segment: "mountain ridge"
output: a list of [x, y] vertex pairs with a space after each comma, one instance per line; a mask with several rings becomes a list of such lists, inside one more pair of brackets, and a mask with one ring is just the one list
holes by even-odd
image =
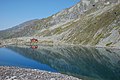
[[[120, 40], [118, 39], [120, 38], [118, 32], [119, 34], [120, 18], [120, 0], [81, 0], [80, 2], [73, 6], [55, 14], [47, 18], [44, 18], [39, 20], [31, 21], [27, 26], [26, 24], [22, 25], [22, 30], [21, 27], [17, 28], [15, 27], [16, 31], [12, 28], [10, 28], [14, 30], [7, 29], [9, 30], [0, 31], [0, 38], [5, 39], [11, 38], [28, 37], [39, 37], [52, 39], [53, 43], [55, 41], [59, 41], [64, 43], [73, 44], [89, 45], [94, 46], [98, 46], [96, 45], [103, 46], [120, 46], [118, 44]], [[114, 41], [111, 37], [116, 38]], [[115, 30], [116, 27], [114, 26], [117, 26], [117, 30]], [[117, 35], [113, 37], [116, 33]], [[107, 38], [109, 39], [106, 39]]]

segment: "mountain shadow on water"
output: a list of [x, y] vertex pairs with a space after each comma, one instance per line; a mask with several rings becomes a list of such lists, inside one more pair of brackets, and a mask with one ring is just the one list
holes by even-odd
[[26, 58], [32, 59], [38, 62], [46, 64], [55, 69], [59, 72], [62, 73], [69, 75], [71, 75], [80, 78], [85, 79], [85, 80], [89, 78], [89, 80], [120, 80], [120, 50], [115, 49], [99, 48], [91, 48], [76, 46], [39, 46], [38, 49], [32, 49], [28, 47], [27, 47], [10, 46], [6, 47], [18, 53], [23, 56], [28, 57]]

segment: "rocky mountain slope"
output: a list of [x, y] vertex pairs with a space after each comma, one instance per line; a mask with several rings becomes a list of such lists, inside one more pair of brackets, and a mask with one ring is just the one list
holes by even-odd
[[74, 44], [78, 44], [95, 46], [112, 46], [119, 47], [120, 45], [120, 4], [120, 0], [81, 0], [80, 2], [70, 8], [68, 8], [51, 16], [50, 17], [38, 20], [34, 20], [26, 22], [10, 29], [4, 30], [5, 31], [0, 31], [0, 38], [2, 39], [24, 37], [31, 37], [44, 38], [48, 38], [52, 40], [53, 42], [56, 40], [65, 43]]

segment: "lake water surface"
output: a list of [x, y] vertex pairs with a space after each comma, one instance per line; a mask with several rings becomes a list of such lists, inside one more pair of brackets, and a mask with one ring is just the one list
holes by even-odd
[[92, 48], [77, 46], [6, 46], [8, 47], [0, 48], [0, 66], [14, 66], [26, 68], [30, 68], [44, 70], [54, 72], [59, 72], [64, 74], [71, 75], [76, 77], [81, 78], [84, 80], [120, 80], [120, 50], [115, 49], [97, 48]]

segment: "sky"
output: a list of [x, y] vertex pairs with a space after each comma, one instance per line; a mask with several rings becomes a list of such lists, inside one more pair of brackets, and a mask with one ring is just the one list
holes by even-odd
[[81, 0], [0, 0], [0, 30], [2, 30], [13, 27], [17, 25], [26, 21], [28, 21], [34, 19], [40, 19], [45, 18], [54, 14], [66, 8], [68, 8], [74, 5], [80, 1]]

